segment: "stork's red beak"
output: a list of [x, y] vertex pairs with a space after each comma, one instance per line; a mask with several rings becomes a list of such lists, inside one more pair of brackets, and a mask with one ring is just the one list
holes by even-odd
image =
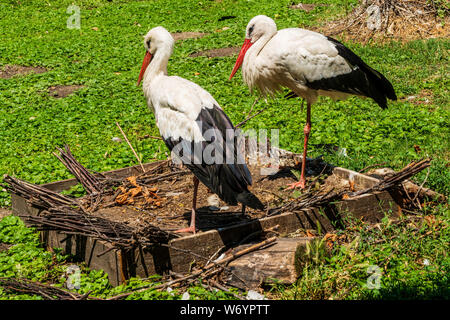
[[244, 44], [243, 44], [237, 59], [235, 65], [229, 78], [230, 81], [232, 78], [241, 66], [243, 62], [246, 51], [252, 46], [251, 40], [249, 39], [245, 39]]
[[144, 58], [141, 69], [138, 80], [137, 85], [139, 86], [145, 72], [145, 71], [150, 63], [152, 58], [152, 55], [147, 51]]

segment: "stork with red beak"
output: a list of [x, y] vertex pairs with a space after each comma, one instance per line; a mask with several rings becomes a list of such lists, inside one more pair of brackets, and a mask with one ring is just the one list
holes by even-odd
[[262, 95], [271, 95], [285, 87], [293, 91], [285, 97], [300, 97], [306, 100], [307, 104], [306, 124], [304, 128], [304, 146], [300, 181], [291, 185], [290, 188], [305, 187], [305, 172], [308, 140], [311, 127], [311, 105], [317, 101], [319, 95], [327, 96], [335, 100], [344, 99], [351, 95], [370, 97], [383, 109], [387, 108], [387, 98], [393, 100], [397, 99], [393, 86], [381, 73], [371, 68], [359, 57], [337, 40], [315, 32], [299, 28], [291, 28], [279, 30], [272, 19], [262, 14], [251, 19], [247, 26], [245, 39], [230, 77], [230, 81], [242, 64], [242, 72], [244, 81], [252, 91], [256, 87]]
[[[234, 127], [232, 123], [211, 94], [196, 84], [180, 77], [167, 75], [167, 68], [168, 62], [173, 50], [174, 40], [170, 33], [162, 27], [157, 27], [150, 30], [145, 37], [144, 42], [146, 52], [138, 80], [138, 85], [143, 81], [143, 90], [148, 105], [154, 113], [157, 126], [164, 141], [169, 149], [177, 154], [183, 162], [194, 174], [194, 191], [190, 227], [176, 231], [196, 233], [195, 219], [198, 185], [200, 181], [229, 205], [237, 205], [238, 202], [242, 203], [244, 212], [246, 206], [256, 209], [264, 209], [263, 205], [257, 197], [248, 190], [248, 186], [252, 183], [251, 174], [239, 154], [236, 138], [226, 139], [230, 133], [234, 133]], [[214, 159], [224, 160], [212, 162], [206, 157], [213, 148]], [[216, 157], [220, 153], [221, 157]]]

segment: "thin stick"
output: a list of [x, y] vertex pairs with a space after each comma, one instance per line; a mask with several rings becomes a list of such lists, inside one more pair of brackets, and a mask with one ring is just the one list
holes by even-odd
[[422, 183], [416, 193], [413, 199], [411, 200], [414, 202], [418, 196], [427, 180], [429, 176], [430, 170], [430, 168], [428, 167], [426, 176], [425, 177]]
[[162, 140], [164, 139], [161, 137], [149, 135], [148, 134], [144, 136], [140, 139], [145, 139], [149, 138], [153, 139]]
[[267, 106], [263, 108], [253, 115], [248, 117], [243, 121], [239, 123], [235, 126], [235, 128], [239, 128], [240, 127], [250, 120], [258, 115], [267, 109]]
[[[265, 240], [261, 242], [242, 250], [234, 254], [219, 261], [218, 261], [214, 263], [221, 264], [226, 264], [231, 261], [236, 259], [239, 257], [248, 253], [256, 250], [269, 244], [276, 242], [277, 238], [278, 237], [272, 237], [270, 238]], [[210, 266], [205, 267], [205, 269], [211, 268], [214, 264], [208, 265]]]
[[358, 171], [360, 173], [361, 173], [367, 170], [372, 168], [381, 166], [387, 164], [387, 162], [383, 162], [381, 163], [369, 165]]
[[126, 135], [122, 129], [118, 122], [116, 122], [116, 124], [121, 132], [126, 141], [130, 147], [135, 156], [139, 163], [144, 173], [146, 172], [142, 163], [138, 156], [133, 147], [129, 141]]
[[246, 300], [246, 298], [241, 296], [241, 295], [235, 293], [230, 290], [224, 286], [217, 282], [213, 280], [209, 280], [209, 281], [213, 287], [215, 287], [232, 295], [236, 298], [240, 300]]

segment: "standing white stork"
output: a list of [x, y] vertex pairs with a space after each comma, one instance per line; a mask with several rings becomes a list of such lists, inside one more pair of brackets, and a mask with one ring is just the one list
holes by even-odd
[[287, 86], [292, 92], [285, 97], [301, 97], [307, 101], [307, 109], [306, 124], [304, 128], [304, 146], [301, 175], [300, 181], [291, 185], [290, 188], [305, 187], [305, 170], [308, 138], [311, 128], [311, 105], [316, 102], [319, 95], [327, 96], [336, 99], [345, 99], [351, 94], [361, 96], [370, 97], [383, 109], [387, 108], [387, 98], [393, 100], [397, 99], [393, 86], [381, 73], [371, 68], [359, 57], [337, 40], [315, 32], [299, 28], [286, 28], [278, 31], [275, 22], [267, 16], [259, 15], [251, 19], [247, 26], [245, 40], [229, 79], [231, 79], [242, 64], [243, 79], [251, 91], [256, 87], [262, 95], [272, 94]]
[[[255, 209], [263, 209], [264, 207], [260, 200], [247, 189], [252, 182], [251, 175], [246, 165], [237, 160], [239, 156], [237, 144], [237, 139], [233, 138], [231, 145], [224, 142], [226, 135], [234, 132], [233, 124], [210, 93], [194, 83], [177, 76], [168, 76], [167, 71], [168, 62], [173, 50], [174, 40], [170, 33], [163, 27], [155, 27], [148, 32], [144, 40], [146, 52], [138, 80], [138, 86], [143, 79], [143, 90], [148, 105], [154, 113], [157, 125], [164, 142], [170, 150], [178, 150], [183, 162], [194, 173], [194, 192], [190, 227], [176, 231], [180, 232], [196, 232], [195, 223], [195, 213], [199, 180], [229, 205], [236, 205], [241, 202], [244, 210], [246, 205]], [[203, 151], [219, 147], [218, 152], [223, 153], [221, 163], [211, 163], [211, 159], [205, 159]], [[232, 157], [232, 161], [225, 161], [228, 157]]]

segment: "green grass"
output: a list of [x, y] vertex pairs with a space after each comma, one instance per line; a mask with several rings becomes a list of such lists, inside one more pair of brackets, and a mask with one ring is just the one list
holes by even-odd
[[[386, 217], [379, 226], [374, 228], [358, 221], [352, 221], [346, 230], [338, 232], [336, 236], [345, 238], [338, 246], [336, 241], [327, 255], [326, 244], [323, 240], [317, 245], [312, 247], [301, 276], [297, 282], [291, 286], [274, 285], [270, 290], [272, 297], [278, 299], [353, 299], [389, 300], [394, 299], [406, 300], [429, 299], [450, 299], [450, 258], [448, 254], [450, 236], [448, 221], [448, 214], [427, 215], [425, 211], [421, 216], [405, 217], [395, 223]], [[378, 268], [378, 274], [374, 272]]]
[[[141, 89], [135, 85], [144, 53], [142, 38], [150, 28], [161, 25], [172, 31], [199, 31], [209, 33], [206, 37], [177, 42], [168, 69], [169, 73], [192, 80], [211, 92], [235, 124], [245, 119], [256, 97], [243, 85], [240, 71], [231, 82], [227, 80], [236, 57], [208, 58], [204, 57], [190, 58], [189, 54], [202, 50], [242, 45], [246, 24], [254, 15], [264, 14], [275, 18], [279, 28], [296, 26], [309, 27], [344, 14], [345, 6], [338, 0], [304, 1], [329, 4], [315, 9], [311, 13], [288, 9], [291, 0], [275, 1], [211, 1], [175, 0], [145, 1], [78, 1], [81, 11], [81, 29], [68, 29], [66, 8], [74, 1], [5, 1], [0, 4], [0, 66], [8, 64], [40, 66], [48, 68], [48, 72], [0, 80], [0, 173], [13, 175], [34, 183], [44, 183], [72, 177], [52, 153], [56, 147], [67, 143], [78, 160], [90, 169], [100, 172], [137, 164], [128, 144], [113, 142], [112, 138], [121, 136], [115, 121], [120, 123], [144, 163], [165, 158], [166, 148], [160, 140], [140, 139], [146, 134], [159, 135], [152, 112], [147, 108]], [[450, 41], [445, 38], [405, 43], [369, 44], [345, 43], [372, 66], [392, 81], [400, 101], [390, 103], [388, 110], [382, 110], [371, 100], [357, 98], [336, 102], [323, 98], [313, 107], [309, 155], [313, 157], [323, 154], [325, 161], [357, 171], [368, 165], [385, 162], [395, 170], [415, 159], [430, 155], [434, 159], [425, 186], [445, 194], [450, 194], [449, 145], [449, 57]], [[245, 128], [280, 128], [280, 147], [297, 152], [302, 150], [302, 131], [305, 119], [298, 100], [285, 100], [281, 95], [267, 101], [268, 110], [246, 123]], [[86, 87], [63, 99], [48, 97], [48, 86], [82, 83]], [[428, 91], [430, 103], [413, 104], [405, 98], [418, 95]], [[347, 156], [322, 148], [325, 143], [347, 149]], [[0, 188], [0, 206], [10, 206], [10, 195]], [[447, 207], [432, 211], [448, 222]], [[375, 298], [351, 290], [347, 297]], [[327, 275], [340, 267], [326, 264]], [[221, 16], [234, 15], [235, 19], [218, 21]], [[414, 178], [422, 183], [426, 171]], [[263, 108], [267, 102], [259, 101], [254, 108]], [[362, 254], [374, 248], [360, 247]], [[414, 145], [420, 146], [421, 152], [415, 153]], [[49, 257], [43, 257], [42, 264], [47, 265]], [[350, 7], [358, 1], [347, 1]]]
[[[74, 266], [71, 256], [60, 254], [61, 250], [56, 248], [50, 252], [41, 247], [38, 237], [38, 233], [34, 230], [26, 227], [20, 218], [11, 215], [0, 220], [0, 243], [5, 243], [13, 245], [7, 250], [0, 252], [0, 277], [24, 278], [45, 283], [52, 283], [59, 288], [66, 288], [70, 280], [68, 269]], [[115, 287], [109, 285], [107, 274], [100, 270], [90, 270], [83, 264], [76, 264], [80, 269], [80, 277], [78, 293], [83, 294], [90, 292], [91, 297], [108, 298], [126, 292], [138, 289], [146, 285], [150, 289], [132, 294], [125, 299], [130, 300], [151, 300], [155, 299], [178, 300], [182, 298], [183, 292], [175, 289], [170, 292], [151, 289], [159, 283], [160, 277], [153, 276], [146, 280], [132, 278], [125, 284]], [[210, 291], [205, 289], [199, 284], [193, 284], [187, 290], [192, 300], [235, 299], [231, 294], [220, 291]], [[17, 300], [42, 299], [41, 297], [27, 294], [11, 293], [0, 286], [0, 300]]]

